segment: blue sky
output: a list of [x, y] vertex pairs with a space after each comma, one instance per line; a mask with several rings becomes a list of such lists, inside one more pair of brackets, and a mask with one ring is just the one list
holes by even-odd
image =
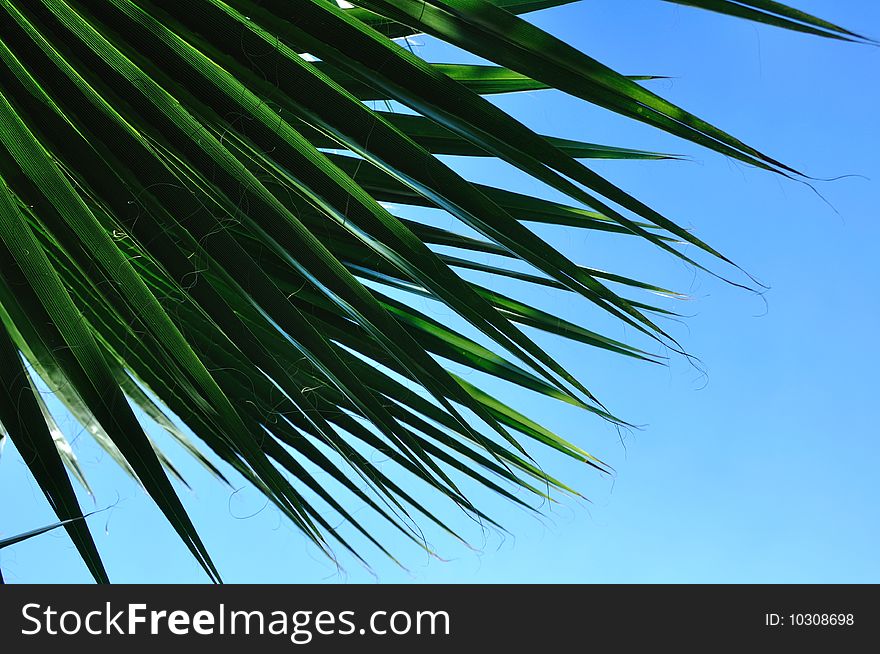
[[[621, 438], [613, 429], [573, 410], [495, 385], [515, 406], [614, 465], [616, 477], [602, 477], [580, 465], [537, 450], [545, 466], [584, 492], [591, 502], [564, 501], [539, 519], [482, 493], [483, 504], [513, 535], [483, 530], [452, 509], [440, 509], [471, 539], [472, 550], [427, 529], [426, 534], [444, 560], [428, 557], [376, 524], [379, 535], [393, 545], [408, 569], [403, 570], [371, 551], [372, 571], [343, 557], [340, 570], [311, 546], [252, 490], [228, 491], [171, 448], [195, 490], [180, 492], [226, 580], [233, 582], [880, 582], [880, 429], [876, 415], [880, 356], [874, 343], [880, 326], [877, 243], [880, 239], [880, 125], [876, 79], [880, 49], [790, 33], [655, 0], [592, 0], [531, 15], [535, 22], [624, 73], [669, 75], [651, 88], [813, 177], [862, 176], [815, 184], [822, 198], [807, 186], [749, 168], [551, 91], [502, 97], [499, 104], [544, 134], [686, 154], [682, 162], [603, 162], [594, 168], [697, 233], [771, 288], [762, 298], [692, 270], [643, 245], [571, 230], [538, 230], [577, 262], [656, 282], [690, 294], [690, 302], [666, 305], [690, 316], [669, 328], [700, 361], [699, 368], [674, 355], [668, 367], [641, 365], [552, 339], [540, 339], [615, 412], [645, 427]], [[150, 502], [70, 421], [63, 420], [97, 495], [83, 506], [115, 507], [89, 519], [112, 580], [123, 582], [202, 582], [206, 578]], [[59, 530], [0, 552], [0, 564], [7, 582], [89, 581], [88, 574], [66, 536]], [[0, 457], [0, 537], [52, 522], [51, 510], [11, 446]], [[880, 38], [880, 4], [866, 0], [831, 3], [801, 0], [797, 6]], [[521, 296], [565, 317], [637, 344], [638, 338], [583, 305], [538, 289]], [[496, 164], [456, 161], [471, 178], [553, 197], [551, 193]], [[422, 38], [417, 47], [430, 59], [458, 56]]]

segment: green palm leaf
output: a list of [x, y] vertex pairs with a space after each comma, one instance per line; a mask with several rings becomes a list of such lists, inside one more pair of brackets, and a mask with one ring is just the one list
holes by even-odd
[[[761, 168], [792, 176], [795, 170], [658, 96], [643, 84], [651, 76], [625, 77], [518, 17], [572, 0], [360, 0], [353, 5], [319, 0], [263, 0], [200, 0], [183, 3], [123, 0], [0, 0], [0, 420], [59, 518], [97, 581], [108, 580], [67, 472], [88, 489], [82, 469], [39, 393], [46, 385], [117, 463], [143, 486], [213, 581], [221, 578], [168, 477], [183, 478], [136, 418], [135, 406], [224, 483], [233, 472], [255, 486], [318, 546], [364, 556], [326, 517], [338, 514], [381, 553], [395, 555], [346, 504], [357, 500], [412, 541], [424, 545], [416, 524], [422, 519], [456, 535], [411, 489], [421, 483], [487, 524], [499, 524], [458, 487], [465, 478], [522, 506], [532, 507], [516, 489], [538, 500], [576, 492], [533, 460], [538, 443], [604, 471], [605, 463], [454, 372], [458, 365], [583, 409], [615, 425], [628, 424], [599, 401], [592, 380], [577, 380], [529, 335], [534, 329], [649, 363], [661, 358], [491, 288], [491, 280], [510, 279], [575, 295], [676, 352], [682, 349], [658, 324], [658, 317], [676, 314], [651, 302], [649, 294], [682, 297], [657, 285], [572, 261], [529, 229], [528, 223], [547, 223], [639, 238], [705, 270], [731, 263], [710, 245], [591, 170], [589, 159], [662, 160], [674, 155], [536, 134], [489, 100], [495, 94], [553, 88]], [[844, 40], [866, 40], [857, 34], [777, 2], [679, 2], [798, 31]], [[446, 156], [497, 157], [568, 199], [554, 202], [468, 181]], [[400, 38], [427, 33], [489, 61], [478, 66], [424, 61]], [[414, 307], [417, 297], [444, 305], [484, 338], [486, 345]], [[423, 207], [445, 211], [462, 229], [442, 229], [421, 218]], [[394, 462], [397, 474], [378, 467], [363, 451], [377, 451]], [[314, 470], [338, 481], [348, 498], [328, 493]], [[486, 276], [489, 286], [467, 280], [462, 270]]]

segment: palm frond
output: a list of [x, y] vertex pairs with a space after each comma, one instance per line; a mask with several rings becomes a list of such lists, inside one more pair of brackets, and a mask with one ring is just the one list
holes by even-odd
[[[460, 365], [585, 410], [617, 426], [628, 424], [602, 404], [590, 385], [574, 377], [522, 328], [544, 332], [631, 358], [657, 363], [659, 357], [463, 277], [465, 270], [576, 295], [658, 343], [682, 350], [656, 321], [671, 312], [650, 302], [650, 295], [681, 296], [656, 284], [575, 263], [533, 232], [528, 223], [547, 223], [639, 238], [705, 270], [731, 262], [696, 235], [611, 183], [586, 165], [589, 159], [662, 160], [674, 155], [539, 135], [491, 102], [490, 95], [552, 88], [766, 170], [796, 176], [795, 170], [659, 96], [642, 83], [651, 76], [626, 77], [530, 24], [519, 15], [572, 0], [359, 0], [350, 6], [327, 0], [196, 0], [184, 3], [141, 0], [0, 0], [0, 420], [97, 581], [108, 580], [66, 471], [87, 484], [75, 456], [40, 397], [41, 384], [49, 388], [95, 440], [147, 491], [212, 580], [221, 578], [168, 477], [183, 478], [136, 418], [136, 406], [223, 482], [233, 472], [255, 486], [317, 545], [362, 555], [326, 517], [339, 514], [382, 553], [394, 555], [348, 507], [347, 501], [364, 503], [413, 542], [422, 544], [416, 524], [420, 519], [455, 534], [411, 489], [421, 483], [488, 524], [497, 524], [455, 481], [464, 477], [529, 508], [518, 489], [537, 499], [576, 491], [541, 468], [530, 453], [538, 443], [604, 471], [605, 463], [454, 372]], [[842, 40], [865, 40], [855, 33], [774, 2], [689, 2], [684, 4]], [[490, 157], [506, 162], [568, 199], [556, 202], [470, 182], [443, 155]], [[426, 62], [400, 38], [425, 33], [488, 60], [485, 65]], [[414, 308], [420, 297], [439, 303], [470, 325], [492, 348]], [[462, 229], [442, 229], [423, 219], [423, 207], [445, 211]], [[312, 471], [321, 470], [347, 490], [348, 499], [331, 495]], [[396, 464], [396, 474], [375, 465], [365, 451], [378, 451]]]

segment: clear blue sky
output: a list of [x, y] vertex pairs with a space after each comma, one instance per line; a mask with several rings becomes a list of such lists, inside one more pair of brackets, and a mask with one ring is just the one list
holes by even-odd
[[[505, 389], [515, 405], [615, 466], [614, 480], [541, 451], [540, 458], [554, 473], [583, 490], [592, 503], [565, 502], [539, 520], [487, 495], [484, 504], [515, 536], [486, 533], [452, 510], [444, 511], [472, 539], [473, 551], [428, 530], [427, 536], [446, 560], [431, 559], [376, 526], [409, 567], [404, 571], [370, 551], [373, 572], [344, 557], [341, 572], [310, 545], [251, 489], [233, 495], [172, 448], [195, 490], [181, 494], [227, 582], [880, 582], [880, 428], [878, 422], [880, 303], [877, 245], [880, 240], [880, 121], [878, 117], [880, 49], [808, 37], [654, 0], [593, 0], [532, 15], [534, 21], [624, 73], [669, 75], [674, 79], [652, 83], [654, 90], [813, 176], [864, 175], [816, 186], [836, 212], [806, 186], [746, 167], [552, 92], [508, 96], [499, 102], [534, 128], [558, 136], [689, 154], [686, 162], [605, 162], [596, 169], [687, 226], [770, 286], [766, 301], [691, 270], [646, 247], [576, 231], [553, 229], [540, 232], [580, 263], [648, 279], [689, 293], [694, 299], [677, 307], [692, 317], [669, 328], [701, 362], [706, 375], [676, 357], [667, 368], [633, 363], [554, 340], [541, 339], [618, 414], [646, 427], [621, 439], [609, 427], [578, 412]], [[206, 578], [150, 502], [83, 434], [74, 443], [102, 507], [120, 500], [114, 509], [89, 519], [112, 580], [123, 582], [202, 582]], [[0, 552], [0, 565], [8, 582], [89, 581], [89, 576], [65, 534], [59, 531]], [[53, 522], [52, 513], [12, 447], [0, 458], [0, 537]], [[800, 1], [798, 6], [880, 38], [880, 4], [870, 0]], [[596, 316], [586, 305], [533, 290], [523, 297], [586, 325], [608, 327], [611, 335], [638, 342], [622, 328]], [[471, 177], [539, 194], [545, 191], [498, 166], [458, 162]], [[449, 58], [449, 52], [421, 39], [426, 57]]]

